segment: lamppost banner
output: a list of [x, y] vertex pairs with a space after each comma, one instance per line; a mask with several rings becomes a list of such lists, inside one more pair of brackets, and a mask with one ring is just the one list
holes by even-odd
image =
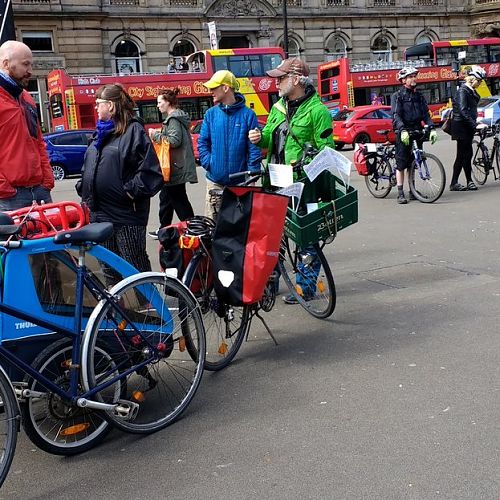
[[0, 0], [0, 44], [8, 40], [16, 40], [13, 14], [11, 0]]
[[213, 51], [218, 49], [218, 43], [216, 29], [216, 23], [213, 21], [207, 23], [208, 29], [209, 31], [210, 47]]

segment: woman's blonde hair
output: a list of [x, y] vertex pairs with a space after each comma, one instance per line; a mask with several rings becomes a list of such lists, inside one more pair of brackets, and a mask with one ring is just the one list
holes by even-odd
[[134, 112], [135, 103], [120, 84], [107, 84], [102, 86], [97, 90], [96, 95], [97, 98], [107, 100], [112, 102], [114, 106], [114, 113], [112, 114], [112, 118], [115, 124], [115, 132], [118, 136], [124, 133], [129, 123], [135, 115]]

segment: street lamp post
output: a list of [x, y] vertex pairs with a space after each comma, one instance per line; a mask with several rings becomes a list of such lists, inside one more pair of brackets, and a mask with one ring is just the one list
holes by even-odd
[[285, 58], [288, 58], [289, 52], [288, 26], [287, 9], [287, 0], [282, 0], [283, 4], [283, 11], [282, 9], [283, 17], [283, 26], [284, 32], [283, 37], [283, 41], [285, 56]]

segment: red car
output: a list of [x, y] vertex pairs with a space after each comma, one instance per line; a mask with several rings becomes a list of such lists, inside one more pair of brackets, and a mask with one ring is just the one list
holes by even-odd
[[381, 130], [389, 130], [388, 140], [393, 143], [396, 139], [393, 129], [391, 111], [390, 106], [378, 105], [368, 105], [340, 110], [332, 119], [333, 133], [336, 149], [342, 149], [345, 144], [366, 143], [382, 143], [386, 141], [386, 136], [380, 133]]

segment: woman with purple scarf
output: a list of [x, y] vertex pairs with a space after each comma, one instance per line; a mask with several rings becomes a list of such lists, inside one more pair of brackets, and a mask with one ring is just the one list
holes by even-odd
[[140, 271], [151, 271], [151, 265], [146, 250], [146, 231], [150, 208], [150, 200], [164, 184], [158, 159], [154, 151], [153, 146], [141, 122], [136, 118], [133, 109], [135, 104], [122, 86], [115, 84], [107, 84], [97, 90], [96, 107], [98, 118], [96, 131], [85, 155], [82, 177], [75, 188], [89, 208], [92, 222], [112, 222], [114, 227], [113, 235], [103, 245], [129, 262]]

